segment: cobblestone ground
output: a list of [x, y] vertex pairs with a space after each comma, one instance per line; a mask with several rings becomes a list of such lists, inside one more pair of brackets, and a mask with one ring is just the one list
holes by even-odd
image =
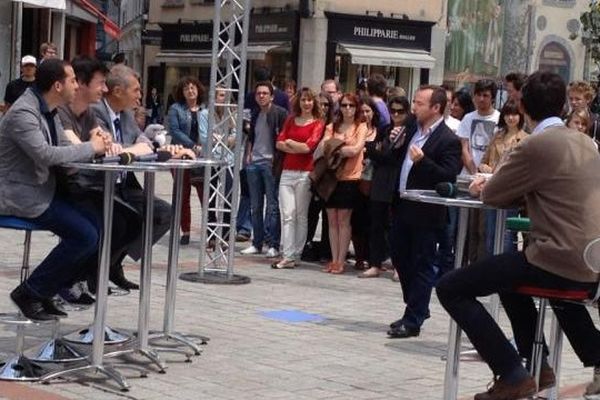
[[[211, 339], [200, 356], [187, 363], [181, 354], [161, 353], [168, 365], [167, 374], [159, 374], [140, 357], [111, 360], [129, 381], [132, 387], [128, 393], [120, 393], [112, 383], [95, 376], [79, 379], [58, 380], [49, 385], [0, 383], [0, 399], [142, 399], [146, 400], [189, 399], [331, 399], [349, 400], [360, 399], [442, 399], [445, 362], [440, 359], [446, 352], [449, 319], [433, 295], [430, 317], [418, 338], [394, 341], [386, 337], [387, 324], [399, 318], [402, 308], [400, 286], [389, 279], [390, 275], [375, 279], [357, 279], [354, 271], [338, 276], [320, 273], [320, 265], [304, 263], [294, 270], [272, 270], [265, 259], [259, 256], [237, 256], [235, 262], [236, 273], [251, 277], [251, 284], [235, 286], [202, 284], [178, 281], [176, 328], [185, 334], [206, 336]], [[23, 234], [0, 229], [0, 309], [7, 312], [14, 309], [7, 296], [17, 282]], [[166, 274], [167, 239], [163, 238], [154, 248], [151, 327], [160, 330], [162, 322]], [[591, 378], [591, 371], [581, 367], [567, 343], [564, 349], [561, 376], [562, 399], [580, 399], [586, 381]], [[109, 298], [108, 323], [113, 327], [134, 331], [137, 319], [138, 295]], [[491, 380], [491, 373], [481, 362], [462, 362], [460, 372], [459, 398], [468, 400]], [[180, 271], [194, 271], [197, 267], [199, 245], [197, 229], [193, 234], [191, 245], [181, 248]], [[57, 241], [44, 231], [33, 234], [32, 265], [36, 264]], [[70, 332], [92, 321], [92, 310], [72, 312], [62, 325], [62, 332]], [[311, 322], [292, 322], [267, 317], [264, 312], [286, 310], [307, 313], [316, 319]], [[0, 359], [8, 356], [14, 347], [14, 327], [0, 326]], [[34, 347], [50, 334], [45, 328], [28, 329], [27, 347]], [[159, 196], [169, 199], [171, 177], [163, 173], [157, 180]], [[128, 259], [125, 273], [134, 280], [138, 280], [139, 265]], [[134, 360], [137, 366], [147, 367], [151, 371], [145, 379], [124, 360]], [[199, 221], [198, 200], [193, 198], [193, 221]], [[506, 317], [501, 317], [502, 326], [507, 329]]]

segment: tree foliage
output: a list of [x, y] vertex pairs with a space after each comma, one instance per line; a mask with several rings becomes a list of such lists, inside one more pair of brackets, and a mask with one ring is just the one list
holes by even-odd
[[583, 12], [580, 17], [583, 32], [582, 39], [584, 43], [588, 48], [590, 52], [591, 58], [598, 68], [600, 68], [600, 2], [597, 0], [590, 0], [588, 11]]

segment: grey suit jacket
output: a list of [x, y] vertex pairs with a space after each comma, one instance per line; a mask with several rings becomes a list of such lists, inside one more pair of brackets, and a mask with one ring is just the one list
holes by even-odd
[[30, 88], [12, 105], [0, 124], [0, 214], [31, 218], [38, 217], [47, 209], [55, 194], [56, 186], [56, 178], [53, 171], [50, 167], [69, 162], [88, 161], [92, 159], [95, 153], [92, 144], [88, 142], [76, 145], [65, 146], [68, 141], [65, 137], [61, 122], [56, 114], [54, 118], [59, 146], [50, 145], [50, 130], [46, 120], [42, 114], [38, 98]]
[[[136, 143], [143, 142], [147, 143], [151, 145], [151, 141], [146, 137], [137, 125], [132, 111], [122, 111], [119, 115], [124, 148], [130, 146]], [[89, 107], [95, 116], [99, 126], [104, 130], [111, 133], [115, 141], [116, 139], [112, 121], [106, 100], [102, 100]], [[89, 189], [102, 191], [104, 187], [104, 173], [97, 171], [79, 171], [77, 179], [79, 185]], [[133, 174], [127, 174], [132, 176], [128, 180], [135, 182], [135, 178]]]

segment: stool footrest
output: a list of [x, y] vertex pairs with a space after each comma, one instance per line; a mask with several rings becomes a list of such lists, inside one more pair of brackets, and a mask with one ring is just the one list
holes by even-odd
[[593, 294], [585, 290], [574, 290], [554, 289], [526, 286], [521, 286], [516, 288], [516, 293], [542, 298], [559, 300], [584, 301], [592, 299]]

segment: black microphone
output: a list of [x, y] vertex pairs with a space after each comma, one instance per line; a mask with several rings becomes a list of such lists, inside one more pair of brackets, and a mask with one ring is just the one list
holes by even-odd
[[92, 162], [96, 164], [114, 164], [127, 165], [132, 163], [134, 159], [134, 154], [125, 152], [114, 156], [107, 156], [94, 159]]
[[435, 189], [436, 193], [442, 197], [450, 198], [454, 198], [456, 197], [458, 192], [458, 188], [456, 184], [455, 183], [447, 182], [442, 182], [437, 184], [436, 183]]
[[155, 153], [140, 156], [136, 156], [133, 160], [140, 162], [151, 162], [156, 161], [161, 162], [168, 161], [172, 157], [170, 152], [168, 151], [160, 151], [160, 150]]

